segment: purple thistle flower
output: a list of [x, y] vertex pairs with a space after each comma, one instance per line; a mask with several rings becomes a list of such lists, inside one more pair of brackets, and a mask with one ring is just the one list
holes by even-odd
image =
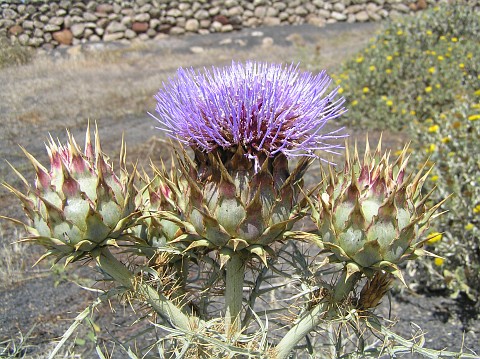
[[168, 135], [198, 150], [210, 152], [218, 148], [227, 149], [242, 146], [249, 156], [254, 158], [260, 151], [271, 157], [281, 152], [287, 156], [316, 156], [315, 151], [321, 150], [334, 153], [341, 145], [328, 143], [329, 140], [347, 136], [339, 133], [343, 128], [324, 133], [322, 131], [327, 122], [338, 117], [345, 112], [343, 97], [336, 99], [338, 88], [325, 95], [332, 79], [323, 71], [317, 75], [307, 72], [298, 72], [298, 66], [286, 66], [264, 63], [248, 62], [244, 64], [233, 62], [231, 66], [207, 70], [203, 73], [181, 68], [177, 72], [177, 77], [169, 80], [155, 97], [157, 101], [156, 110], [161, 127]]

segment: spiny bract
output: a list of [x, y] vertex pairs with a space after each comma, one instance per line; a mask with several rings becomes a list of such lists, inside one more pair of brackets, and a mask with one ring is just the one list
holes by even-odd
[[178, 155], [179, 176], [156, 170], [161, 179], [158, 183], [162, 188], [152, 192], [162, 196], [166, 206], [172, 210], [160, 212], [162, 218], [178, 225], [181, 231], [161, 231], [168, 241], [186, 244], [190, 249], [201, 247], [209, 249], [219, 249], [222, 261], [227, 261], [234, 250], [257, 255], [265, 262], [270, 243], [283, 239], [283, 235], [301, 216], [297, 211], [303, 175], [312, 159], [307, 157], [303, 158], [295, 169], [289, 174], [287, 159], [282, 153], [272, 158], [266, 156], [261, 159], [261, 168], [256, 170], [254, 165], [244, 153], [242, 147], [238, 147], [236, 152], [218, 150], [207, 154], [196, 150], [194, 161], [185, 152], [183, 158]]
[[25, 178], [16, 171], [24, 183], [27, 191], [26, 195], [9, 185], [5, 186], [23, 202], [25, 212], [31, 221], [31, 225], [24, 225], [28, 233], [26, 240], [32, 241], [45, 247], [49, 250], [42, 258], [53, 255], [58, 261], [65, 256], [68, 263], [78, 259], [98, 246], [114, 244], [125, 236], [127, 228], [133, 225], [136, 212], [135, 205], [135, 190], [133, 184], [133, 177], [127, 174], [125, 168], [125, 152], [122, 148], [122, 175], [119, 179], [114, 172], [108, 158], [102, 153], [98, 132], [95, 132], [95, 150], [91, 142], [89, 127], [86, 136], [85, 150], [82, 152], [71, 134], [67, 132], [69, 140], [67, 145], [56, 144], [51, 138], [46, 148], [50, 159], [50, 170], [48, 170], [24, 149], [24, 151], [36, 171], [35, 185], [32, 187]]
[[373, 274], [372, 269], [383, 269], [391, 272], [402, 279], [397, 264], [406, 259], [415, 257], [423, 252], [420, 248], [424, 241], [417, 241], [423, 232], [427, 229], [434, 213], [442, 203], [429, 207], [426, 202], [431, 192], [422, 197], [421, 188], [430, 171], [424, 172], [425, 164], [416, 175], [406, 175], [408, 158], [406, 146], [393, 164], [389, 163], [389, 153], [381, 154], [381, 139], [376, 150], [372, 153], [367, 142], [365, 155], [362, 164], [356, 149], [352, 159], [348, 151], [344, 170], [335, 174], [330, 167], [330, 175], [326, 177], [322, 188], [312, 206], [312, 216], [317, 225], [322, 240], [318, 244], [332, 251], [334, 260], [356, 264], [366, 275]]

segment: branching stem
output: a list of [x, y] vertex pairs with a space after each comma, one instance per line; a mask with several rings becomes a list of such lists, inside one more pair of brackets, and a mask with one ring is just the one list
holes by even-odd
[[326, 299], [322, 301], [302, 316], [297, 322], [287, 333], [275, 348], [273, 359], [286, 359], [300, 340], [304, 339], [306, 335], [321, 323], [326, 317], [330, 317], [336, 314], [335, 308], [348, 296], [355, 284], [361, 277], [360, 273], [354, 273], [349, 276], [347, 269], [344, 268], [328, 300]]
[[159, 293], [153, 288], [147, 284], [135, 281], [134, 274], [122, 263], [114, 257], [107, 247], [102, 248], [102, 249], [92, 252], [92, 256], [96, 261], [99, 267], [115, 280], [116, 282], [133, 291], [146, 301], [156, 312], [170, 322], [174, 326], [186, 330], [190, 330], [194, 324], [198, 323], [198, 318], [186, 315], [173, 303], [163, 295]]

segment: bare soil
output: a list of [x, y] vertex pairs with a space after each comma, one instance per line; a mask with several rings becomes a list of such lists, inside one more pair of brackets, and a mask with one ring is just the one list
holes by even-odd
[[[236, 33], [201, 36], [195, 35], [128, 45], [120, 44], [97, 44], [61, 49], [48, 53], [39, 53], [30, 65], [0, 69], [0, 119], [2, 127], [0, 134], [0, 180], [21, 187], [20, 181], [14, 176], [5, 159], [24, 174], [29, 166], [18, 143], [46, 164], [44, 145], [48, 133], [64, 140], [66, 127], [80, 140], [84, 135], [87, 119], [96, 120], [101, 135], [104, 151], [116, 156], [123, 133], [126, 140], [132, 162], [139, 160], [140, 165], [148, 166], [149, 159], [168, 158], [169, 152], [160, 131], [155, 130], [156, 122], [146, 112], [155, 110], [153, 96], [179, 66], [200, 68], [228, 64], [232, 61], [257, 60], [299, 64], [302, 69], [317, 71], [324, 68], [332, 70], [345, 59], [363, 47], [379, 28], [379, 24], [336, 24], [321, 28], [308, 26], [247, 29]], [[17, 264], [1, 280], [0, 289], [0, 341], [15, 337], [20, 332], [25, 333], [35, 325], [31, 337], [27, 357], [43, 357], [52, 347], [52, 341], [60, 337], [79, 311], [83, 310], [96, 294], [83, 289], [74, 282], [85, 283], [85, 278], [92, 275], [90, 270], [72, 267], [67, 276], [61, 269], [54, 275], [44, 265], [29, 269], [40, 251], [29, 247], [9, 261]], [[480, 351], [480, 321], [469, 308], [470, 302], [451, 299], [444, 293], [412, 293], [404, 290], [395, 292], [389, 304], [386, 300], [381, 310], [385, 315], [389, 310], [400, 322], [394, 330], [408, 337], [413, 335], [411, 323], [417, 323], [426, 333], [426, 347], [456, 351], [467, 348]], [[20, 205], [1, 187], [0, 192], [0, 215], [21, 218]], [[384, 144], [394, 150], [401, 149], [409, 134], [384, 131]], [[123, 316], [114, 315], [105, 309], [97, 314], [99, 323], [110, 323], [111, 332], [115, 332], [117, 321], [128, 321], [128, 309]], [[5, 223], [1, 225], [0, 243], [12, 243], [18, 234], [11, 225]], [[365, 133], [344, 126], [356, 140], [364, 142]], [[380, 134], [374, 131], [369, 137], [375, 141]], [[82, 357], [97, 357], [92, 353], [85, 353]], [[109, 340], [108, 334], [98, 334]], [[311, 174], [307, 181], [315, 181]], [[406, 353], [404, 357], [414, 357]]]

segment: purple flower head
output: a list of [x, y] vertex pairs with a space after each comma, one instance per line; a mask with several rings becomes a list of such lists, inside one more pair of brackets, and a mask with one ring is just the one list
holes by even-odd
[[307, 72], [300, 72], [297, 65], [286, 66], [264, 63], [248, 62], [244, 64], [233, 62], [231, 66], [206, 70], [202, 74], [191, 69], [178, 69], [176, 78], [169, 80], [155, 97], [157, 101], [156, 110], [161, 127], [167, 134], [196, 149], [209, 152], [218, 148], [227, 149], [242, 146], [249, 156], [256, 156], [260, 151], [271, 157], [283, 152], [288, 157], [301, 155], [316, 156], [314, 152], [320, 150], [334, 152], [340, 145], [328, 143], [329, 140], [347, 136], [339, 134], [342, 129], [329, 132], [322, 131], [327, 122], [338, 117], [345, 111], [343, 98], [335, 99], [338, 89], [325, 94], [332, 81], [323, 71], [317, 75]]

